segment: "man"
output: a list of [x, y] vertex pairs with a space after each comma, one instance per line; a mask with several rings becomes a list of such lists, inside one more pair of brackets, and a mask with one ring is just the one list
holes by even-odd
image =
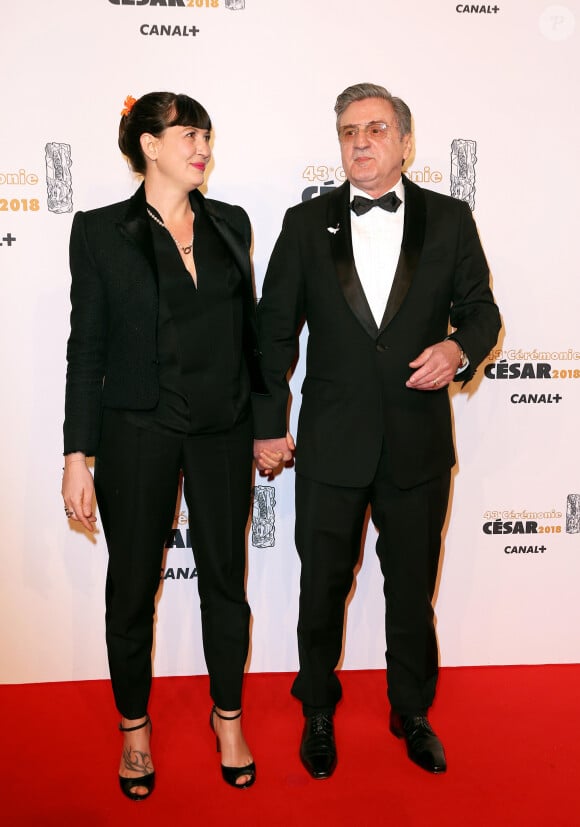
[[313, 778], [329, 778], [336, 765], [333, 715], [342, 690], [335, 670], [342, 648], [345, 600], [351, 588], [367, 505], [379, 534], [376, 549], [384, 578], [387, 677], [391, 732], [405, 741], [410, 759], [435, 774], [446, 770], [444, 748], [425, 717], [434, 697], [438, 670], [438, 653], [432, 605], [450, 485], [450, 470], [455, 460], [447, 385], [454, 379], [467, 382], [496, 341], [501, 322], [489, 285], [489, 272], [469, 207], [464, 202], [418, 187], [401, 174], [412, 147], [411, 114], [406, 104], [379, 85], [361, 84], [347, 88], [338, 98], [335, 107], [342, 162], [348, 180], [337, 190], [289, 209], [269, 264], [259, 308], [263, 368], [271, 396], [255, 398], [255, 456], [258, 467], [267, 473], [292, 456], [293, 441], [286, 429], [289, 391], [286, 376], [295, 356], [298, 330], [305, 319], [309, 335], [296, 449], [296, 543], [302, 566], [298, 632], [300, 668], [291, 692], [301, 701], [306, 718], [299, 755]]

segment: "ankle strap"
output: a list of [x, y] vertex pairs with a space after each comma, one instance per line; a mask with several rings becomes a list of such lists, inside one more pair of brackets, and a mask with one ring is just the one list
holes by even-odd
[[235, 720], [242, 716], [242, 710], [232, 716], [228, 716], [220, 714], [217, 709], [215, 705], [214, 705], [212, 710], [212, 714], [215, 714], [219, 718], [223, 720]]
[[130, 732], [138, 730], [144, 727], [148, 724], [150, 724], [150, 718], [148, 714], [147, 714], [144, 721], [136, 726], [126, 727], [122, 726], [122, 720], [119, 724], [119, 730], [123, 732]]

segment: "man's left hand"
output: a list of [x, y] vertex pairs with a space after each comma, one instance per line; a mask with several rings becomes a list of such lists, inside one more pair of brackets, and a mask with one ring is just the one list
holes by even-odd
[[418, 390], [431, 391], [438, 390], [448, 385], [453, 379], [461, 362], [461, 352], [457, 343], [453, 340], [446, 340], [426, 348], [416, 359], [408, 364], [414, 371], [406, 383], [407, 387]]

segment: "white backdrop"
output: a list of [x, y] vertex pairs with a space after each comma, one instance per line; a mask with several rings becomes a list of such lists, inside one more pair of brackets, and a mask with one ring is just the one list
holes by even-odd
[[[3, 60], [2, 124], [0, 130], [0, 221], [2, 402], [0, 680], [9, 683], [98, 678], [107, 676], [103, 623], [103, 598], [106, 551], [102, 533], [92, 540], [66, 523], [60, 493], [65, 355], [69, 307], [68, 239], [73, 212], [126, 198], [137, 187], [115, 144], [124, 97], [162, 89], [187, 92], [207, 106], [215, 126], [214, 160], [205, 190], [211, 196], [240, 204], [249, 212], [254, 230], [254, 261], [258, 293], [285, 208], [342, 180], [332, 110], [336, 94], [352, 82], [381, 82], [409, 103], [415, 118], [416, 150], [408, 175], [437, 191], [469, 197], [493, 274], [494, 289], [505, 323], [502, 339], [467, 390], [452, 390], [458, 455], [436, 610], [443, 665], [573, 662], [579, 657], [580, 501], [578, 426], [580, 371], [578, 213], [580, 122], [577, 103], [579, 1], [554, 6], [539, 0], [514, 0], [493, 5], [463, 5], [451, 0], [335, 0], [331, 2], [244, 0], [53, 0], [49, 3], [1, 1]], [[256, 512], [255, 532], [274, 532], [274, 545], [249, 544], [248, 592], [254, 615], [250, 671], [295, 670], [298, 567], [293, 544], [293, 470], [271, 482], [256, 479], [272, 508]], [[155, 675], [203, 673], [197, 590], [187, 538], [187, 513], [179, 514], [174, 546], [168, 550], [156, 630]], [[348, 614], [344, 668], [378, 668], [384, 665], [382, 593], [371, 525], [367, 533], [363, 564]], [[465, 164], [456, 147], [470, 149]], [[292, 386], [299, 390], [301, 366]]]

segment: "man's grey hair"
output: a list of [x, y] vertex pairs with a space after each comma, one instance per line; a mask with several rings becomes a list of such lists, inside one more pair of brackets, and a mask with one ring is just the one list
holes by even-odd
[[336, 125], [338, 129], [340, 119], [347, 107], [352, 103], [370, 98], [379, 98], [388, 101], [393, 107], [400, 138], [412, 132], [412, 118], [410, 110], [406, 103], [400, 98], [392, 96], [390, 92], [382, 86], [369, 83], [361, 83], [347, 87], [337, 98], [334, 110], [337, 117]]

